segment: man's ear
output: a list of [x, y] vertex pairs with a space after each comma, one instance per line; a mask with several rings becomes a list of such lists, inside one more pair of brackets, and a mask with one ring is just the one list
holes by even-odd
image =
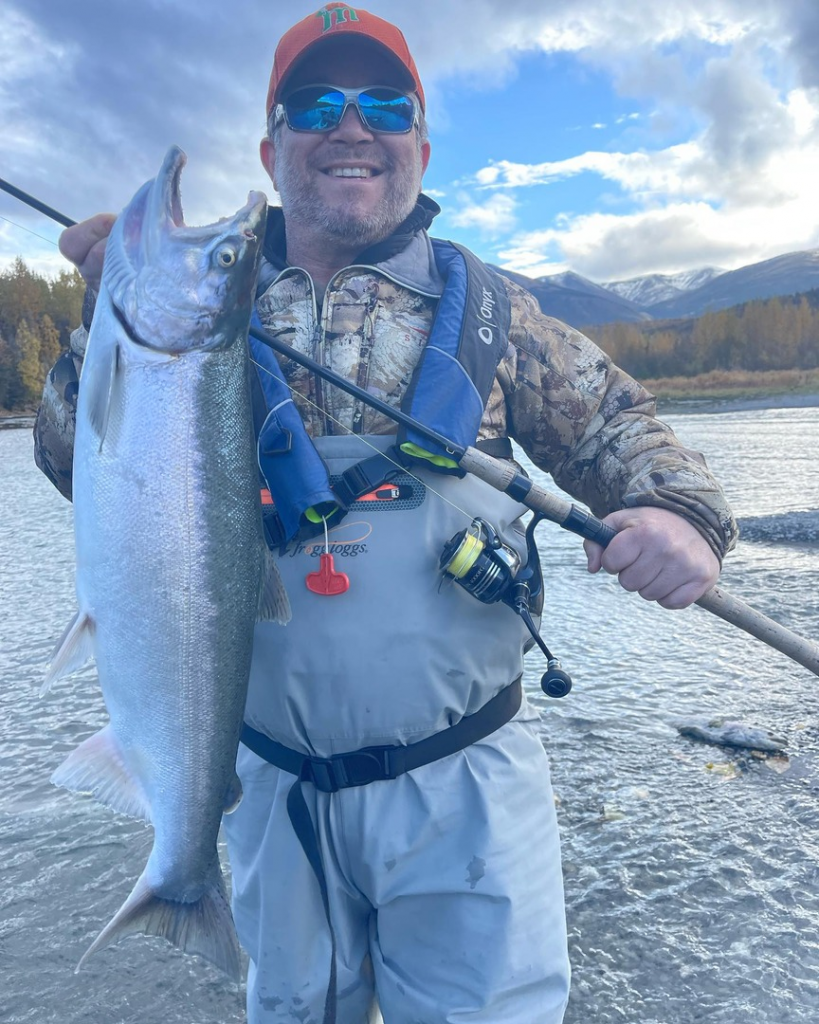
[[422, 142], [421, 149], [422, 177], [426, 170], [430, 159], [431, 151], [431, 146], [429, 141]]
[[275, 178], [275, 160], [276, 156], [274, 143], [268, 137], [264, 137], [260, 143], [260, 156], [262, 164], [267, 172], [277, 192], [278, 191]]

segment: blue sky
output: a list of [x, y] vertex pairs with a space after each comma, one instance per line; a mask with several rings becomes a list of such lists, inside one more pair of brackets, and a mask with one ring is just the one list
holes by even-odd
[[[814, 0], [680, 0], [671, 9], [637, 0], [418, 0], [368, 0], [366, 8], [401, 25], [415, 56], [426, 89], [433, 157], [424, 185], [444, 207], [434, 232], [465, 243], [487, 260], [533, 277], [570, 269], [598, 282], [711, 266], [728, 269], [791, 251], [819, 247], [819, 4]], [[236, 209], [252, 187], [275, 195], [258, 162], [257, 145], [264, 128], [264, 96], [276, 39], [292, 22], [317, 10], [316, 2], [184, 0], [5, 0], [0, 13], [0, 175], [75, 218], [122, 207], [142, 182], [156, 173], [168, 145], [178, 143], [189, 155], [182, 194], [188, 223], [211, 221]], [[30, 230], [55, 241], [60, 229], [0, 193], [0, 267], [19, 254], [38, 270], [52, 274], [65, 265], [52, 245], [29, 234]]]

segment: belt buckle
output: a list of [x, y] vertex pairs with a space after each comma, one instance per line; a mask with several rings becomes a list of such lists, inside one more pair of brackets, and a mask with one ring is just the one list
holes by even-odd
[[339, 755], [344, 761], [344, 770], [346, 777], [346, 785], [351, 786], [365, 785], [378, 781], [392, 780], [396, 778], [396, 773], [391, 762], [390, 753], [397, 748], [392, 745], [386, 745], [364, 748], [346, 755]]
[[343, 776], [340, 784], [336, 770], [337, 762], [332, 758], [324, 758], [312, 757], [307, 760], [310, 766], [309, 779], [318, 790], [329, 793], [333, 793], [344, 787], [346, 780]]

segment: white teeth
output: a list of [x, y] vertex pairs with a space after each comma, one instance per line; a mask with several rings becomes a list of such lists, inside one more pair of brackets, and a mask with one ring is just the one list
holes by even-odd
[[342, 168], [331, 168], [329, 172], [331, 176], [344, 177], [354, 177], [369, 178], [372, 173], [370, 169], [366, 168], [358, 168], [344, 167]]

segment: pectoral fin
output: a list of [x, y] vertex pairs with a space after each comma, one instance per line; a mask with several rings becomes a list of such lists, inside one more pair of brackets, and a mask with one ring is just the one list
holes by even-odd
[[55, 681], [80, 669], [94, 654], [93, 642], [94, 630], [94, 622], [88, 614], [80, 610], [74, 616], [53, 650], [47, 672], [40, 691], [41, 696], [45, 695]]
[[85, 385], [88, 389], [84, 399], [86, 405], [88, 418], [95, 433], [99, 439], [99, 450], [101, 451], [107, 431], [112, 409], [118, 398], [121, 359], [119, 346], [115, 345], [98, 356], [99, 363], [90, 379], [81, 381], [81, 388]]

